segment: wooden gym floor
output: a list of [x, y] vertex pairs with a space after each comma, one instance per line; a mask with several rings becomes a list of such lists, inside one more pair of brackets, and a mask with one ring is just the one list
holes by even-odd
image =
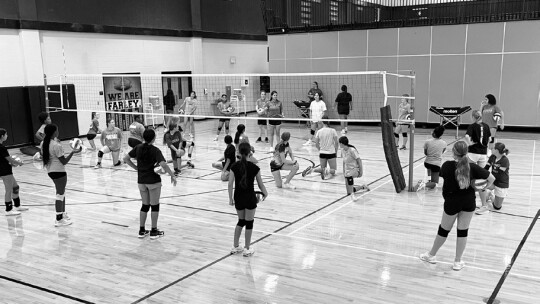
[[[44, 171], [36, 169], [29, 157], [22, 156], [29, 164], [13, 170], [21, 188], [21, 201], [31, 209], [16, 217], [4, 217], [5, 225], [0, 225], [0, 303], [346, 303], [481, 303], [492, 294], [539, 209], [540, 151], [538, 134], [498, 133], [510, 151], [510, 191], [502, 210], [473, 218], [464, 259], [467, 267], [458, 272], [451, 270], [455, 249], [456, 232], [454, 228], [438, 255], [439, 263], [433, 266], [416, 258], [431, 247], [442, 213], [441, 182], [437, 190], [395, 193], [382, 150], [380, 129], [352, 126], [348, 136], [361, 153], [365, 166], [365, 180], [372, 190], [353, 202], [346, 196], [341, 162], [338, 158], [338, 177], [322, 181], [317, 174], [304, 178], [298, 175], [292, 181], [298, 187], [294, 191], [275, 188], [268, 165], [272, 157], [265, 144], [254, 144], [269, 195], [267, 200], [259, 204], [254, 225], [253, 239], [255, 256], [229, 255], [236, 218], [235, 208], [228, 205], [227, 183], [219, 181], [219, 174], [210, 165], [224, 153], [223, 134], [217, 143], [213, 141], [217, 120], [197, 122], [195, 169], [183, 171], [175, 188], [164, 175], [159, 226], [165, 233], [165, 237], [155, 240], [137, 238], [140, 198], [136, 183], [136, 172], [126, 165], [114, 169], [109, 156], [105, 156], [102, 169], [95, 171], [96, 153], [76, 154], [68, 166], [67, 211], [75, 223], [70, 227], [54, 228], [54, 185]], [[499, 303], [538, 303], [540, 298], [540, 230], [536, 225], [532, 229], [497, 296]], [[307, 130], [295, 124], [286, 124], [282, 129], [292, 133], [291, 143], [302, 169], [313, 163], [318, 164], [318, 153], [314, 147], [302, 147]], [[424, 176], [422, 145], [430, 130], [418, 130], [414, 151], [415, 181]], [[259, 133], [254, 120], [248, 120], [246, 128], [253, 144]], [[408, 163], [408, 150], [399, 152], [403, 165]], [[454, 133], [449, 130], [444, 139], [451, 145]], [[158, 146], [167, 151], [158, 139]], [[10, 154], [20, 154], [16, 148]]]

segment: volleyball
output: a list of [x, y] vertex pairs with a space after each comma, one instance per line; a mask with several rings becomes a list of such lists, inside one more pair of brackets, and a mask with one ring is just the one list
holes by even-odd
[[227, 108], [227, 112], [230, 112], [228, 113], [233, 112], [234, 112], [235, 108], [234, 110], [234, 107], [231, 106]]
[[262, 192], [258, 191], [256, 191], [255, 194], [257, 199], [257, 203], [262, 202], [260, 201], [264, 200], [264, 196]]
[[[14, 155], [11, 156], [11, 157], [14, 161], [21, 162], [22, 162], [20, 158], [18, 156]], [[20, 165], [14, 165], [15, 167]]]
[[154, 168], [154, 172], [161, 175], [166, 173], [160, 165], [158, 165], [158, 166]]
[[497, 122], [499, 123], [502, 118], [502, 115], [499, 113], [494, 113], [493, 115], [493, 119]]
[[177, 112], [180, 114], [184, 114], [185, 113], [184, 110], [181, 109]]
[[257, 113], [260, 115], [264, 114], [266, 111], [264, 108], [259, 108], [258, 110], [257, 108]]
[[410, 114], [406, 114], [405, 119], [407, 120], [411, 120], [411, 115]]
[[74, 150], [79, 150], [82, 146], [82, 140], [78, 138], [75, 138], [70, 141], [70, 147]]

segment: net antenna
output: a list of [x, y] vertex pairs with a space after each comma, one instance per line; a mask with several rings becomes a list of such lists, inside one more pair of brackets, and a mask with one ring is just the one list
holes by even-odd
[[[46, 74], [44, 74], [45, 103], [45, 107], [47, 112], [61, 111], [65, 109], [64, 106], [64, 89], [63, 85], [66, 85], [65, 93], [66, 99], [66, 104], [67, 108], [70, 108], [69, 94], [69, 90], [67, 88], [67, 72], [65, 50], [64, 45], [62, 45], [62, 49], [63, 67], [64, 73], [61, 75], [53, 75], [49, 76]], [[50, 107], [50, 101], [49, 94], [60, 97], [57, 99], [60, 102], [59, 107]], [[53, 95], [57, 93], [59, 95]], [[58, 88], [55, 87], [58, 86]]]

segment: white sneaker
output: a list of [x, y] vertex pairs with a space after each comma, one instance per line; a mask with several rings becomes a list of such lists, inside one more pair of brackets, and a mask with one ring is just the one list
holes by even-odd
[[464, 268], [465, 264], [465, 263], [461, 261], [459, 262], [454, 262], [453, 266], [452, 267], [453, 270], [458, 271], [462, 270]]
[[241, 253], [245, 250], [244, 249], [243, 247], [239, 245], [240, 246], [234, 247], [233, 246], [230, 252], [231, 255]]
[[66, 211], [65, 213], [64, 211], [63, 215], [63, 219], [65, 219], [71, 221], [71, 219]]
[[96, 164], [94, 167], [94, 169], [98, 169], [102, 168], [101, 164]]
[[13, 209], [9, 211], [5, 211], [5, 215], [8, 216], [13, 216], [20, 215], [21, 213], [21, 212], [14, 209]]
[[419, 180], [417, 184], [416, 189], [417, 192], [422, 190], [424, 189], [426, 184], [425, 183], [423, 180]]
[[308, 166], [304, 171], [303, 169], [302, 176], [302, 177], [306, 177], [304, 176], [308, 175], [312, 173], [312, 166]]
[[433, 264], [436, 264], [436, 256], [434, 256], [430, 255], [429, 251], [420, 255], [419, 258], [423, 261]]
[[343, 137], [346, 133], [346, 130], [344, 129], [341, 130], [341, 134]]
[[268, 152], [274, 152], [274, 149], [271, 147], [269, 147], [268, 150]]
[[478, 210], [476, 210], [475, 214], [480, 215], [481, 215], [485, 214], [489, 212], [489, 208], [486, 204], [485, 206], [481, 206]]
[[357, 196], [355, 192], [354, 192], [350, 194], [351, 200], [356, 201], [361, 197]]
[[253, 248], [252, 247], [248, 249], [244, 248], [243, 251], [243, 256], [246, 257], [252, 256], [254, 253], [255, 252]]
[[218, 141], [219, 136], [216, 136], [213, 141]]
[[29, 209], [29, 208], [24, 206], [20, 206], [18, 207], [14, 207], [14, 210], [21, 212], [22, 211], [28, 211]]
[[283, 183], [283, 188], [292, 189], [290, 190], [295, 190], [296, 188], [297, 187], [290, 183]]
[[302, 145], [304, 146], [308, 146], [312, 144], [313, 143], [311, 139], [309, 139]]
[[63, 218], [59, 221], [55, 221], [55, 227], [66, 226], [71, 225], [72, 223], [72, 221], [65, 218]]

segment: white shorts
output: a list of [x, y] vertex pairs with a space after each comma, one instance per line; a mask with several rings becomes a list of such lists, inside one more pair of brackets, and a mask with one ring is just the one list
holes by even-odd
[[494, 193], [496, 197], [506, 198], [508, 192], [508, 188], [500, 188], [496, 186], [494, 186]]
[[108, 146], [103, 146], [101, 150], [99, 150], [105, 154], [111, 152], [119, 152], [120, 150], [121, 149], [115, 150], [110, 150], [112, 149]]
[[474, 163], [483, 168], [484, 168], [487, 163], [487, 156], [486, 154], [482, 154], [468, 153], [467, 155], [469, 159], [472, 163]]

